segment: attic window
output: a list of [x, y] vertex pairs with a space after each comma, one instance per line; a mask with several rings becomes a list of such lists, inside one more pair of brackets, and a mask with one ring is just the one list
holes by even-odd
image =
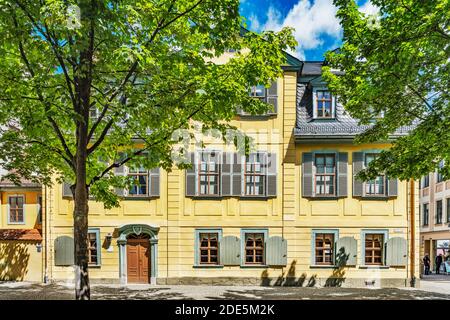
[[335, 118], [335, 100], [330, 91], [322, 88], [314, 88], [313, 91], [314, 118], [319, 119], [331, 119]]

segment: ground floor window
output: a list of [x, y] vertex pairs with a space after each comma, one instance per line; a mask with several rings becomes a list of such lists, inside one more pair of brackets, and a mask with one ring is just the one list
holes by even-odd
[[200, 236], [200, 264], [219, 264], [219, 247], [218, 232], [213, 233], [200, 233], [199, 238]]
[[364, 241], [365, 241], [365, 265], [382, 265], [383, 260], [384, 234], [380, 233], [366, 233]]
[[264, 258], [265, 242], [264, 233], [245, 233], [245, 264], [264, 264]]
[[220, 264], [220, 245], [222, 237], [222, 230], [219, 228], [215, 229], [196, 229], [195, 252], [195, 265], [202, 266], [212, 266]]
[[96, 266], [100, 265], [100, 247], [100, 231], [97, 229], [92, 229], [88, 231], [88, 238], [87, 247], [88, 255], [87, 253], [88, 261], [88, 265], [92, 266]]
[[333, 259], [334, 249], [334, 241], [335, 241], [333, 233], [316, 233], [315, 236], [315, 264], [320, 265], [334, 265]]

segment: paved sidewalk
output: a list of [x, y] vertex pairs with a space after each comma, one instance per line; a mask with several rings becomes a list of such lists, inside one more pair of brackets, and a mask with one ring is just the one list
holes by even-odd
[[[425, 281], [423, 288], [419, 290], [412, 288], [359, 289], [355, 288], [318, 288], [296, 287], [276, 287], [242, 286], [168, 286], [135, 285], [125, 287], [117, 285], [93, 285], [91, 297], [93, 300], [142, 299], [154, 300], [169, 299], [195, 299], [225, 299], [229, 300], [238, 299], [248, 299], [303, 300], [332, 299], [337, 300], [341, 299], [386, 300], [392, 299], [413, 300], [428, 300], [433, 299], [450, 300], [450, 291], [446, 282], [442, 288], [440, 281]], [[74, 299], [74, 293], [73, 286], [67, 286], [52, 284], [47, 285], [41, 284], [19, 283], [0, 283], [0, 299], [55, 300]]]

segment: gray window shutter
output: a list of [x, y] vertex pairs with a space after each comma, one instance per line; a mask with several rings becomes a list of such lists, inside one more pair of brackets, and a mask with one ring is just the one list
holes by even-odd
[[242, 164], [241, 157], [238, 153], [234, 153], [233, 155], [232, 176], [232, 195], [235, 196], [241, 196], [242, 194]]
[[287, 240], [286, 240], [279, 236], [272, 236], [267, 240], [266, 245], [266, 264], [270, 266], [287, 266]]
[[190, 163], [192, 164], [192, 167], [186, 169], [186, 196], [195, 196], [196, 194], [196, 177], [197, 165], [195, 162], [195, 153], [191, 152], [193, 153], [188, 153], [188, 159], [190, 159]]
[[270, 197], [276, 197], [277, 195], [277, 154], [275, 153], [268, 153], [267, 156], [267, 196]]
[[273, 110], [268, 111], [267, 115], [268, 114], [275, 114], [278, 112], [277, 108], [278, 110], [277, 102], [278, 104], [277, 87], [277, 80], [275, 80], [267, 90], [267, 103], [272, 105], [273, 106]]
[[70, 184], [66, 182], [63, 182], [62, 187], [62, 195], [64, 198], [68, 197], [72, 198], [73, 196], [72, 192], [70, 188]]
[[346, 197], [347, 195], [347, 171], [348, 157], [348, 153], [344, 152], [342, 153], [338, 153], [338, 182], [337, 180], [338, 187], [337, 192], [339, 197]]
[[160, 195], [160, 168], [154, 168], [149, 171], [149, 180], [150, 184], [149, 191], [149, 195], [155, 197], [159, 197]]
[[393, 237], [395, 238], [391, 238], [387, 241], [386, 250], [386, 265], [391, 266], [406, 266], [407, 262], [407, 243], [406, 239], [398, 237]]
[[388, 181], [387, 186], [388, 186], [387, 190], [388, 194], [386, 194], [390, 197], [396, 197], [398, 194], [398, 180], [394, 178], [390, 179], [388, 179]]
[[336, 265], [340, 267], [345, 265], [350, 266], [355, 266], [357, 263], [357, 240], [352, 237], [342, 237], [337, 240], [336, 245], [335, 253], [336, 259]]
[[222, 153], [221, 174], [221, 194], [224, 196], [230, 196], [232, 195], [231, 188], [232, 170], [233, 158], [233, 153], [224, 152]]
[[362, 152], [353, 152], [353, 196], [358, 197], [362, 197], [363, 195], [363, 181], [356, 179], [356, 174], [362, 170], [363, 169], [364, 161], [364, 153]]
[[224, 236], [220, 244], [220, 263], [225, 266], [226, 265], [240, 265], [240, 251], [241, 243], [239, 238], [235, 236]]
[[312, 197], [313, 195], [313, 154], [311, 153], [303, 153], [302, 158], [302, 193], [303, 197]]
[[74, 241], [72, 237], [68, 236], [60, 236], [55, 239], [54, 246], [54, 257], [56, 266], [70, 266], [74, 264]]

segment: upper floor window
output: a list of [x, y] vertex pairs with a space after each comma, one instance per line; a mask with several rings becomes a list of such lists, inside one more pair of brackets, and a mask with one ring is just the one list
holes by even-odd
[[[385, 180], [386, 180], [384, 175], [380, 175], [382, 176], [377, 176], [375, 179], [371, 180], [365, 182], [365, 194], [368, 195], [385, 195]], [[366, 153], [365, 156], [365, 166], [367, 167], [371, 161], [375, 160], [378, 156], [378, 154], [376, 153]]]
[[315, 154], [315, 179], [314, 177], [315, 185], [315, 195], [321, 195], [326, 196], [335, 195], [336, 168], [336, 163], [335, 154]]
[[443, 206], [442, 200], [438, 200], [437, 202], [436, 200], [436, 224], [442, 224]]
[[429, 174], [425, 175], [422, 179], [422, 188], [426, 188], [429, 187]]
[[334, 105], [334, 99], [330, 91], [323, 89], [314, 89], [314, 99], [313, 103], [314, 107], [314, 118], [321, 119], [329, 119], [334, 118], [334, 112], [335, 114]]
[[41, 223], [42, 221], [42, 196], [38, 196], [37, 201], [38, 199], [38, 215], [37, 219], [38, 223]]
[[257, 86], [252, 86], [250, 89], [250, 96], [256, 98], [258, 98], [264, 101], [264, 100], [266, 96], [266, 89], [264, 85], [255, 85]]
[[[444, 181], [443, 175], [442, 173], [438, 171], [437, 174], [437, 181], [438, 183]], [[444, 166], [444, 162], [442, 160], [439, 164], [439, 169], [440, 169]]]
[[447, 222], [450, 222], [450, 198], [447, 198], [446, 201], [446, 212]]
[[266, 171], [265, 173], [266, 153], [253, 153], [246, 156], [245, 163], [244, 179], [245, 183], [245, 195], [253, 195], [257, 196], [261, 195], [265, 195]]
[[219, 168], [219, 153], [213, 151], [211, 152], [201, 152], [199, 158], [199, 162], [198, 179], [199, 195], [219, 195], [219, 179], [220, 175]]
[[[270, 87], [266, 88], [263, 84], [256, 85], [249, 88], [249, 96], [260, 100], [266, 103], [271, 105], [271, 110], [269, 110], [265, 113], [260, 115], [273, 115], [277, 113], [278, 97], [278, 91], [277, 82], [276, 80], [271, 83]], [[243, 110], [238, 109], [238, 113], [241, 115], [251, 115]]]
[[129, 168], [128, 176], [133, 178], [134, 182], [134, 183], [128, 191], [128, 196], [148, 196], [149, 192], [148, 174], [148, 170], [147, 170], [142, 167], [136, 169], [134, 168]]
[[13, 196], [9, 197], [9, 223], [18, 223], [20, 224], [25, 223], [24, 214], [24, 196]]
[[424, 204], [423, 205], [423, 226], [428, 226], [429, 222], [429, 205], [430, 204], [426, 203]]

